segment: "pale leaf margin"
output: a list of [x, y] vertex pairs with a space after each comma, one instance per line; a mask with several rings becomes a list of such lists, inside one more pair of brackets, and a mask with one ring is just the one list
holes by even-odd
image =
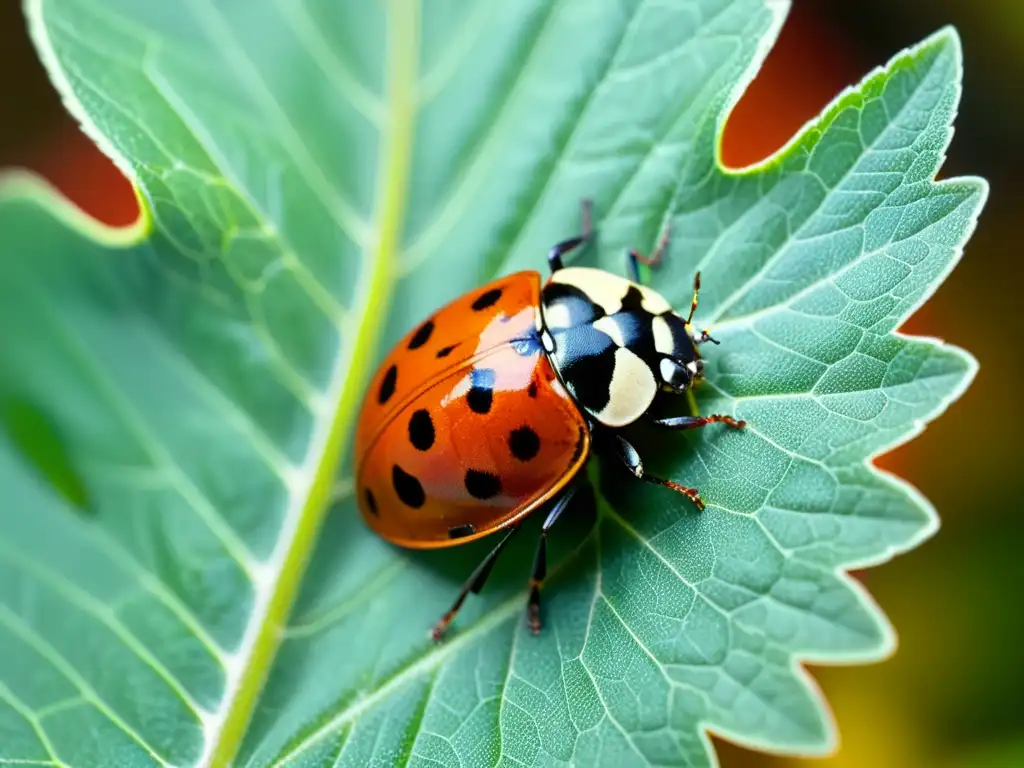
[[[872, 453], [863, 463], [869, 470], [904, 493], [927, 516], [927, 522], [915, 537], [879, 555], [835, 567], [835, 574], [877, 619], [885, 637], [877, 648], [857, 654], [791, 655], [791, 672], [815, 698], [827, 722], [827, 739], [822, 744], [798, 749], [786, 748], [703, 722], [699, 724], [712, 766], [719, 763], [709, 736], [717, 736], [740, 745], [779, 755], [828, 756], [839, 749], [838, 729], [831, 707], [806, 665], [845, 666], [883, 661], [897, 651], [897, 632], [867, 589], [849, 572], [874, 567], [920, 545], [938, 531], [941, 523], [933, 505], [908, 481], [873, 465], [873, 460], [914, 439], [969, 388], [979, 369], [977, 360], [967, 351], [934, 337], [903, 334], [896, 330], [890, 336], [928, 344], [960, 356], [966, 371], [958, 385], [926, 419], [916, 420], [905, 433]], [[138, 220], [124, 227], [109, 226], [92, 218], [41, 176], [21, 169], [0, 169], [0, 203], [12, 199], [32, 201], [73, 232], [116, 251], [143, 244], [154, 231], [155, 221], [134, 168], [93, 123], [65, 75], [45, 31], [42, 0], [22, 0], [30, 33], [42, 62], [65, 107], [87, 137], [106, 155], [129, 181], [139, 205]], [[763, 160], [741, 168], [728, 168], [722, 158], [722, 145], [727, 121], [774, 47], [789, 10], [790, 0], [763, 0], [773, 17], [747, 67], [734, 85], [716, 120], [715, 163], [723, 174], [735, 176], [757, 175], [779, 163], [809, 132], [816, 131], [859, 95], [865, 83], [889, 70], [898, 60], [910, 57], [924, 48], [941, 44], [952, 47], [957, 62], [956, 99], [959, 104], [963, 66], [961, 44], [955, 28], [947, 25], [917, 44], [899, 52], [840, 93], [819, 114], [806, 122], [782, 148]], [[268, 647], [250, 654], [249, 661], [264, 660], [263, 670], [244, 668], [233, 686], [229, 680], [220, 733], [207, 741], [200, 764], [228, 762], [241, 742], [251, 712], [276, 649], [277, 640], [267, 636]], [[913, 315], [935, 292], [959, 262], [989, 196], [988, 180], [977, 176], [959, 176], [949, 182], [974, 188], [978, 200], [947, 268], [904, 314], [903, 321]], [[304, 547], [311, 551], [320, 519], [333, 502], [330, 452], [340, 457], [345, 446], [322, 451], [317, 476], [324, 475], [322, 494], [309, 493], [298, 525], [306, 527]], [[386, 252], [395, 248], [385, 232], [378, 240], [373, 282], [374, 305], [384, 310], [395, 277]], [[389, 177], [382, 186], [380, 206], [393, 209], [388, 221], [401, 222], [403, 201], [398, 198], [409, 166], [403, 167], [380, 166]], [[302, 568], [297, 564], [285, 590], [277, 586], [266, 602], [281, 600], [279, 619], [287, 615], [300, 579]], [[354, 357], [366, 356], [381, 329], [363, 327]], [[423, 657], [413, 669], [429, 666], [441, 656], [447, 657], [454, 648], [447, 646]], [[364, 358], [354, 367], [359, 371], [368, 364]], [[282, 564], [296, 564], [290, 555]], [[412, 60], [406, 48], [405, 64]]]

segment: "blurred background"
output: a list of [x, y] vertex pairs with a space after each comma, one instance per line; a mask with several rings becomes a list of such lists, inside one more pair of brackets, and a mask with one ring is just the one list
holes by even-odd
[[[1018, 385], [1024, 372], [1024, 326], [1018, 314], [1024, 272], [1018, 227], [1024, 201], [1024, 0], [796, 0], [781, 37], [726, 128], [725, 159], [730, 166], [748, 165], [772, 153], [843, 88], [947, 23], [959, 28], [965, 52], [965, 90], [952, 146], [941, 176], [976, 174], [989, 178], [992, 195], [963, 261], [931, 301], [903, 326], [905, 332], [939, 337], [969, 349], [981, 362], [981, 371], [970, 391], [920, 437], [880, 459], [877, 464], [908, 479], [937, 505], [943, 524], [939, 533], [920, 548], [892, 562], [859, 574], [898, 629], [901, 644], [893, 658], [873, 666], [813, 668], [840, 726], [841, 749], [831, 758], [809, 760], [759, 755], [716, 740], [723, 767], [728, 768], [1024, 768], [1024, 620], [1024, 469], [1017, 441], [1023, 429]], [[25, 166], [43, 174], [92, 215], [111, 224], [128, 224], [136, 218], [136, 202], [126, 182], [67, 117], [27, 38], [19, 1], [1, 0], [0, 11], [0, 167]]]

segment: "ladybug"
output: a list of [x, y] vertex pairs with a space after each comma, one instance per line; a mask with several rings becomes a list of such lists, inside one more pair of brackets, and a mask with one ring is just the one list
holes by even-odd
[[691, 327], [701, 282], [697, 272], [689, 316], [684, 320], [660, 294], [640, 283], [638, 263], [656, 264], [668, 242], [668, 229], [649, 259], [634, 250], [628, 251], [629, 280], [600, 269], [564, 266], [562, 257], [591, 240], [590, 205], [582, 202], [583, 234], [557, 243], [547, 254], [551, 275], [543, 285], [537, 271], [524, 271], [501, 277], [447, 304], [401, 339], [381, 365], [367, 391], [357, 424], [355, 485], [361, 516], [373, 531], [396, 546], [421, 549], [440, 548], [472, 541], [499, 531], [507, 532], [463, 585], [450, 609], [431, 630], [434, 640], [440, 639], [470, 591], [478, 594], [503, 549], [528, 514], [545, 511], [528, 591], [527, 624], [535, 635], [540, 629], [540, 590], [546, 571], [546, 535], [586, 479], [580, 471], [593, 452], [622, 462], [638, 479], [670, 488], [704, 507], [698, 491], [646, 473], [639, 452], [618, 430], [640, 420], [671, 429], [692, 429], [719, 422], [741, 429], [746, 423], [724, 415], [656, 417], [648, 411], [660, 391], [684, 394], [704, 376], [699, 344], [717, 341]]

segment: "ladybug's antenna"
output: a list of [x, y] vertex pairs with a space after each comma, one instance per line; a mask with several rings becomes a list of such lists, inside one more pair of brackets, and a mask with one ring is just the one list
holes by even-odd
[[695, 276], [693, 294], [689, 315], [686, 321], [686, 325], [690, 325], [698, 305], [698, 299], [700, 288], [700, 272], [698, 271]]
[[[690, 326], [694, 315], [698, 305], [698, 299], [700, 288], [700, 272], [698, 271], [695, 276], [694, 283], [694, 288], [690, 311], [685, 325]], [[704, 329], [699, 334], [691, 333], [695, 344], [699, 344], [710, 341], [718, 346], [719, 342], [710, 336], [708, 330]]]

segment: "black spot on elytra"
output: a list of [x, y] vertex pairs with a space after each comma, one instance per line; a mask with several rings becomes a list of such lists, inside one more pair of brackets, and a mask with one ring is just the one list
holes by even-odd
[[540, 449], [540, 439], [536, 432], [529, 426], [522, 426], [515, 429], [509, 434], [508, 443], [511, 452], [514, 457], [520, 461], [526, 462], [534, 458], [538, 453]]
[[367, 507], [371, 514], [378, 516], [378, 509], [375, 497], [370, 489], [366, 488], [364, 491], [364, 495]]
[[397, 367], [392, 364], [385, 374], [381, 382], [378, 392], [378, 400], [379, 404], [383, 405], [391, 398], [395, 391], [397, 379]]
[[426, 499], [422, 485], [416, 477], [407, 473], [398, 465], [394, 465], [392, 472], [392, 483], [395, 491], [401, 502], [410, 507], [415, 508], [422, 507]]
[[424, 345], [429, 339], [435, 327], [433, 320], [428, 320], [419, 328], [410, 340], [407, 346], [408, 350], [414, 350]]
[[497, 475], [484, 471], [469, 469], [465, 473], [464, 483], [466, 490], [475, 498], [482, 500], [489, 499], [497, 495], [501, 492], [501, 484], [500, 479]]
[[500, 299], [502, 292], [502, 288], [495, 288], [489, 290], [477, 297], [471, 305], [473, 310], [480, 311], [494, 305]]
[[436, 354], [436, 358], [442, 358], [446, 357], [453, 351], [454, 351], [458, 344], [454, 344], [441, 348]]
[[463, 524], [450, 527], [448, 530], [448, 534], [449, 538], [454, 539], [462, 538], [473, 534], [477, 531], [474, 526], [470, 524]]
[[408, 433], [410, 442], [417, 450], [422, 451], [428, 450], [433, 446], [435, 439], [435, 430], [432, 420], [428, 411], [423, 408], [414, 412], [410, 419], [408, 426]]
[[466, 397], [467, 403], [472, 411], [479, 414], [486, 414], [490, 411], [493, 401], [493, 390], [496, 378], [495, 371], [491, 369], [474, 369], [471, 373], [471, 388]]
[[529, 384], [527, 389], [527, 393], [528, 397], [533, 398], [537, 397], [538, 390], [538, 386], [536, 380], [532, 379]]

